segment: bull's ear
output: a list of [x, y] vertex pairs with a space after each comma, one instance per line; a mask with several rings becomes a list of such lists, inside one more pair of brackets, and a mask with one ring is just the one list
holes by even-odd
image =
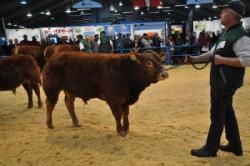
[[139, 57], [139, 55], [137, 54], [130, 54], [129, 56], [131, 60], [140, 64], [141, 63]]

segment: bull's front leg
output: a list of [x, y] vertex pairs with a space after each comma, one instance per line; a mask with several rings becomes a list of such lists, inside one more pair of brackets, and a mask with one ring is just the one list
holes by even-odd
[[111, 109], [112, 113], [115, 118], [116, 124], [116, 129], [118, 134], [123, 137], [127, 134], [123, 129], [123, 127], [121, 123], [122, 112], [122, 108], [121, 105], [113, 102], [109, 102], [111, 103], [108, 103]]
[[125, 135], [128, 133], [129, 129], [129, 121], [128, 117], [129, 113], [129, 106], [127, 105], [123, 105], [122, 107], [123, 111], [122, 109], [123, 124], [123, 129], [125, 133]]

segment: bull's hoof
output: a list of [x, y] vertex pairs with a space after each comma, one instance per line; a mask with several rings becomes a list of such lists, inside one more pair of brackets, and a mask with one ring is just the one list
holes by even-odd
[[123, 130], [117, 133], [119, 134], [119, 135], [123, 137], [125, 137], [127, 133], [127, 132]]
[[29, 109], [33, 107], [33, 106], [32, 102], [31, 104], [28, 104], [28, 107]]
[[42, 108], [42, 102], [40, 100], [38, 103], [38, 108]]
[[73, 126], [77, 128], [81, 127], [81, 126], [78, 122], [77, 124], [73, 124]]
[[50, 129], [54, 129], [54, 126], [52, 125], [48, 125], [46, 126]]

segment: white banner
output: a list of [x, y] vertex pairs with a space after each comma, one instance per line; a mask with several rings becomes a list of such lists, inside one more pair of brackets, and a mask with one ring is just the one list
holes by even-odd
[[23, 41], [23, 35], [26, 34], [28, 38], [29, 42], [30, 41], [32, 40], [32, 36], [35, 36], [37, 40], [37, 41], [41, 41], [40, 29], [6, 29], [6, 33], [7, 43], [9, 39], [12, 39], [14, 41], [15, 38], [18, 39], [19, 43], [22, 39]]

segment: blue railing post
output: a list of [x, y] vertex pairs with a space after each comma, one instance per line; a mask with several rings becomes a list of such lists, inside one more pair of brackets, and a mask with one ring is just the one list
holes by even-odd
[[171, 63], [171, 55], [172, 57], [170, 47], [166, 46], [165, 49], [166, 47], [166, 64], [170, 65]]

